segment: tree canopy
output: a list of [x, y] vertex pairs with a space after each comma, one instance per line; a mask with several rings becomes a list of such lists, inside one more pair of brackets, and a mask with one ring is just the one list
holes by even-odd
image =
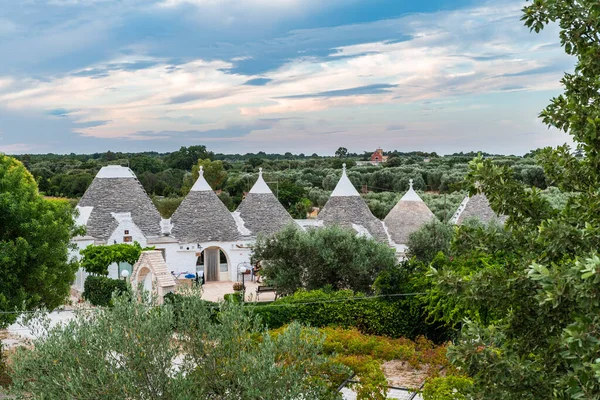
[[292, 225], [270, 237], [259, 237], [255, 246], [253, 256], [255, 260], [263, 260], [263, 274], [271, 285], [275, 286], [279, 293], [293, 293], [300, 288], [311, 290], [330, 286], [336, 289], [349, 289], [365, 293], [371, 292], [373, 282], [382, 270], [392, 268], [396, 265], [395, 251], [386, 244], [362, 236], [358, 236], [355, 231], [334, 226], [304, 231]]
[[80, 251], [82, 257], [80, 261], [80, 266], [90, 273], [101, 275], [108, 275], [108, 267], [114, 263], [125, 262], [134, 265], [139, 258], [143, 249], [136, 241], [133, 245], [125, 243], [101, 246], [91, 245]]
[[472, 193], [482, 189], [495, 212], [509, 216], [504, 230], [461, 227], [453, 246], [453, 257], [434, 261], [438, 314], [451, 320], [467, 318], [460, 339], [448, 350], [452, 362], [473, 378], [473, 397], [489, 399], [600, 399], [600, 366], [598, 356], [600, 349], [600, 295], [597, 289], [600, 281], [600, 87], [600, 4], [595, 0], [537, 0], [523, 9], [525, 24], [537, 33], [552, 21], [560, 25], [560, 39], [566, 53], [578, 57], [574, 72], [566, 73], [562, 81], [565, 92], [552, 100], [540, 116], [547, 125], [568, 132], [578, 146], [575, 152], [565, 145], [555, 149], [547, 148], [534, 154], [545, 173], [547, 182], [571, 193], [564, 207], [556, 208], [538, 190], [516, 180], [514, 170], [509, 165], [498, 165], [480, 156], [470, 164], [468, 177]]
[[[46, 307], [52, 309], [63, 304], [69, 293], [70, 286], [74, 279], [78, 264], [69, 258], [70, 239], [76, 232], [74, 221], [74, 210], [66, 200], [47, 200], [39, 195], [35, 179], [25, 168], [22, 163], [13, 158], [0, 154], [0, 311], [30, 310], [39, 307]], [[0, 326], [13, 322], [18, 314], [2, 314], [0, 318]]]

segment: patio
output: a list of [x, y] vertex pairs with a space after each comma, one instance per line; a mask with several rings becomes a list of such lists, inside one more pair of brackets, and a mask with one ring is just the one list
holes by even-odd
[[[222, 281], [220, 282], [206, 282], [203, 287], [202, 299], [217, 302], [223, 300], [225, 294], [234, 293], [233, 286], [234, 282], [230, 281]], [[245, 300], [249, 302], [256, 301], [257, 288], [259, 284], [248, 279], [245, 283], [246, 289], [246, 293]], [[260, 301], [273, 301], [275, 297], [275, 293], [273, 292], [260, 293]]]

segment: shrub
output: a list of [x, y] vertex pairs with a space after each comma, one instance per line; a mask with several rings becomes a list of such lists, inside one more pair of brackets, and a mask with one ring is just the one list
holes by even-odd
[[415, 338], [422, 335], [437, 342], [447, 340], [449, 332], [442, 325], [426, 322], [422, 304], [416, 297], [402, 298], [380, 298], [370, 299], [361, 294], [346, 290], [342, 291], [327, 292], [323, 290], [308, 291], [300, 290], [293, 295], [286, 297], [269, 304], [259, 305], [247, 308], [261, 316], [263, 322], [271, 329], [275, 329], [294, 321], [316, 327], [322, 327], [334, 325], [344, 327], [355, 327], [363, 333], [393, 337]]
[[243, 293], [230, 293], [224, 295], [224, 300], [228, 302], [239, 303], [241, 303], [243, 299]]
[[[212, 321], [212, 311], [197, 295], [181, 298], [180, 316], [176, 318], [174, 307], [169, 302], [158, 308], [154, 304], [124, 295], [114, 298], [114, 307], [100, 309], [93, 313], [77, 313], [74, 319], [51, 329], [42, 337], [33, 341], [31, 348], [21, 348], [11, 358], [12, 391], [17, 398], [56, 399], [232, 399], [256, 400], [267, 399], [307, 399], [336, 400], [341, 397], [336, 391], [340, 374], [348, 375], [350, 371], [342, 365], [334, 363], [333, 357], [322, 352], [323, 336], [315, 329], [291, 324], [276, 339], [265, 332], [255, 319], [244, 313], [242, 307], [230, 304], [220, 304], [218, 321]], [[177, 368], [173, 368], [173, 359], [178, 359]]]
[[109, 278], [102, 276], [90, 276], [85, 280], [83, 298], [89, 301], [94, 305], [99, 306], [107, 306], [111, 304], [112, 294], [115, 292], [119, 293], [127, 291], [127, 283], [123, 280], [118, 280]]
[[310, 290], [319, 289], [329, 285], [337, 289], [350, 289], [362, 292], [369, 292], [376, 276], [383, 270], [394, 267], [397, 262], [394, 251], [387, 244], [357, 235], [354, 230], [334, 226], [304, 231], [293, 225], [289, 226], [270, 237], [259, 237], [254, 247], [254, 259], [265, 261], [261, 273], [267, 280], [270, 286], [274, 286], [279, 294], [292, 294], [300, 288]]
[[417, 260], [427, 264], [431, 262], [439, 252], [443, 252], [447, 254], [450, 248], [451, 242], [454, 236], [454, 227], [448, 224], [442, 223], [434, 219], [424, 225], [418, 230], [412, 233], [409, 237], [407, 245], [408, 247], [408, 255], [410, 258], [415, 257]]
[[424, 387], [423, 394], [424, 400], [465, 400], [469, 399], [468, 394], [473, 385], [473, 381], [467, 377], [459, 376], [454, 376], [441, 377], [437, 377], [427, 381]]
[[244, 286], [243, 283], [239, 282], [235, 282], [233, 285], [233, 290], [236, 291], [240, 291], [244, 290]]

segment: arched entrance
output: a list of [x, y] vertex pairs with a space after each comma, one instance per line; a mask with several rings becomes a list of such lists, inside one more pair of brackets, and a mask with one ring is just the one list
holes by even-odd
[[146, 299], [147, 301], [151, 301], [152, 296], [154, 295], [153, 286], [153, 275], [149, 268], [143, 267], [138, 271], [136, 279], [135, 279], [137, 283], [142, 285], [142, 289], [145, 294], [141, 297]]
[[222, 248], [215, 246], [204, 249], [197, 259], [196, 266], [196, 270], [199, 275], [204, 275], [205, 280], [206, 282], [221, 281], [225, 281], [230, 280], [230, 267], [227, 255]]

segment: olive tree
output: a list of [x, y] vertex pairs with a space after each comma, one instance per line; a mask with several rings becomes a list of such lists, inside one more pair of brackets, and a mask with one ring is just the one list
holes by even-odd
[[334, 226], [304, 231], [292, 225], [270, 237], [259, 237], [255, 245], [253, 257], [256, 260], [264, 260], [263, 274], [271, 285], [275, 286], [280, 293], [292, 293], [301, 288], [312, 290], [330, 286], [336, 289], [350, 289], [361, 292], [371, 292], [373, 283], [379, 273], [396, 265], [395, 251], [385, 244], [363, 236], [358, 236], [355, 231]]
[[262, 329], [258, 319], [249, 315], [241, 306], [209, 303], [202, 301], [198, 295], [179, 297], [177, 302], [168, 302], [160, 307], [122, 295], [113, 299], [114, 307], [78, 313], [71, 322], [49, 329], [45, 323], [38, 324], [44, 334], [33, 342], [33, 348], [20, 348], [11, 358], [12, 394], [24, 399], [132, 399], [221, 399], [226, 400], [291, 399], [340, 399], [335, 388], [349, 371], [321, 353], [324, 338], [317, 330], [292, 324], [275, 337]]

